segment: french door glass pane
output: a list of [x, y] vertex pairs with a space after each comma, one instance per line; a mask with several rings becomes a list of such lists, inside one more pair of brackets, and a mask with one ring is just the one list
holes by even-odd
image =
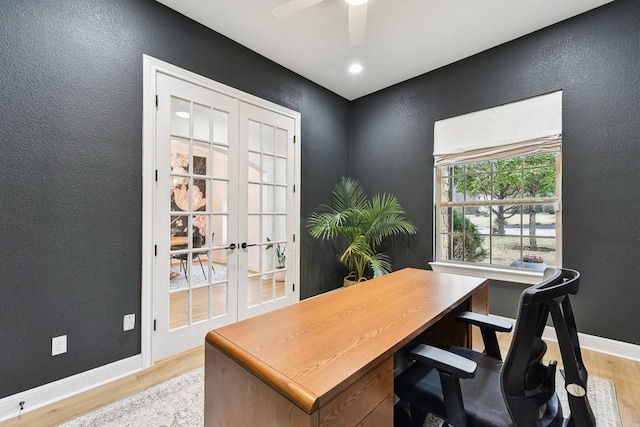
[[267, 242], [268, 240], [273, 241], [274, 239], [274, 228], [273, 223], [274, 223], [272, 215], [262, 215], [263, 220], [262, 237], [262, 242]]
[[202, 143], [197, 143], [193, 142], [193, 153], [192, 160], [193, 170], [193, 174], [197, 175], [208, 176], [210, 175], [210, 168], [211, 166], [209, 150], [210, 150], [210, 144]]
[[278, 129], [276, 130], [275, 153], [278, 156], [286, 156], [287, 152], [287, 131], [283, 129]]
[[227, 313], [227, 283], [220, 283], [212, 286], [211, 289], [211, 316], [212, 318], [223, 315]]
[[270, 213], [274, 212], [274, 187], [270, 185], [263, 185], [263, 204], [262, 213]]
[[210, 247], [211, 241], [209, 234], [210, 227], [209, 226], [209, 215], [194, 215], [192, 219], [193, 231], [193, 241], [192, 241], [194, 248], [204, 247], [205, 248]]
[[228, 113], [223, 111], [213, 110], [213, 140], [217, 143], [228, 144]]
[[275, 187], [275, 192], [274, 213], [286, 213], [286, 187]]
[[247, 223], [248, 229], [248, 242], [253, 243], [260, 242], [260, 221], [261, 215], [248, 215], [248, 225]]
[[248, 155], [249, 166], [248, 177], [249, 182], [262, 182], [262, 166], [261, 157], [259, 153], [250, 152]]
[[192, 322], [195, 323], [200, 322], [198, 321], [208, 320], [209, 316], [209, 291], [210, 287], [206, 286], [200, 288], [194, 289], [191, 294], [192, 298], [192, 302], [191, 306], [192, 310]]
[[194, 120], [193, 123], [193, 133], [194, 139], [197, 139], [207, 141], [211, 140], [210, 108], [202, 105], [194, 104], [193, 107]]
[[209, 192], [207, 190], [208, 184], [208, 180], [200, 179], [193, 179], [193, 184], [191, 188], [191, 206], [193, 211], [206, 211], [208, 207], [207, 206], [207, 199], [205, 195]]
[[261, 128], [260, 123], [250, 120], [248, 126], [248, 147], [250, 151], [260, 151], [261, 146], [260, 141], [260, 136]]
[[188, 301], [189, 295], [188, 291], [183, 291], [181, 292], [170, 293], [169, 298], [169, 329], [171, 330], [188, 325]]
[[262, 138], [262, 153], [274, 153], [275, 135], [275, 129], [273, 126], [262, 124], [262, 130], [261, 134]]
[[273, 274], [266, 274], [262, 276], [262, 279], [260, 301], [262, 303], [268, 302], [273, 300]]
[[226, 245], [228, 244], [227, 235], [227, 227], [228, 219], [227, 215], [212, 215], [211, 220], [212, 227], [211, 234], [214, 247]]
[[171, 143], [171, 154], [170, 152], [171, 160], [171, 172], [175, 174], [186, 174], [190, 172], [190, 164], [189, 160], [190, 156], [189, 147], [189, 142], [182, 139], [176, 138], [172, 138]]
[[285, 185], [287, 176], [286, 177], [287, 166], [287, 162], [286, 158], [280, 158], [279, 157], [275, 158], [275, 164], [276, 164], [274, 172], [274, 181], [276, 184]]
[[212, 176], [217, 178], [228, 179], [228, 148], [223, 146], [213, 146], [212, 155], [213, 160], [212, 165]]
[[277, 242], [278, 241], [286, 241], [286, 215], [275, 215], [274, 230], [274, 235], [273, 240]]
[[188, 101], [174, 97], [171, 97], [171, 120], [170, 131], [172, 135], [179, 136], [190, 137], [190, 127], [191, 103]]
[[228, 181], [212, 180], [212, 194], [211, 199], [213, 202], [210, 208], [212, 212], [217, 213], [224, 213], [228, 212]]
[[260, 184], [248, 183], [248, 211], [251, 215], [251, 213], [260, 213], [260, 203], [261, 199], [260, 194]]
[[269, 155], [262, 155], [262, 182], [267, 183], [274, 183], [274, 157]]

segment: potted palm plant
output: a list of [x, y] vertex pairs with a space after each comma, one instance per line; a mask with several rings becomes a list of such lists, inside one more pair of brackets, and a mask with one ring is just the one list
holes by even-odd
[[307, 223], [310, 235], [321, 240], [334, 240], [338, 250], [338, 260], [348, 268], [351, 273], [346, 277], [343, 285], [347, 286], [366, 279], [365, 274], [368, 267], [374, 278], [388, 273], [392, 270], [389, 255], [377, 251], [385, 237], [402, 234], [415, 234], [417, 230], [413, 224], [404, 218], [404, 212], [395, 196], [388, 194], [377, 194], [369, 200], [361, 185], [352, 178], [344, 177], [337, 181], [333, 189], [331, 205], [322, 205], [308, 218]]
[[[275, 249], [276, 261], [276, 272], [274, 276], [277, 281], [285, 281], [285, 273], [284, 269], [286, 265], [286, 254], [285, 252], [286, 246], [282, 246], [278, 244], [269, 243], [265, 248], [266, 250]], [[267, 241], [271, 242], [270, 238], [267, 237]]]

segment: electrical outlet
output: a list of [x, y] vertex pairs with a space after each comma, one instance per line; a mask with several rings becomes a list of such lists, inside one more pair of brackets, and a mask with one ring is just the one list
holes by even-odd
[[123, 321], [123, 331], [126, 331], [134, 329], [135, 325], [135, 314], [128, 314], [124, 316]]
[[52, 356], [54, 356], [68, 352], [67, 351], [67, 336], [65, 335], [64, 335], [52, 338]]

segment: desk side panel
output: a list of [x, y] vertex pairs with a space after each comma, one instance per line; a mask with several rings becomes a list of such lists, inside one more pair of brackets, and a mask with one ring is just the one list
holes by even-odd
[[267, 425], [273, 426], [280, 425], [285, 426], [318, 427], [318, 411], [308, 414], [213, 346], [205, 343], [205, 366], [204, 423], [205, 427], [236, 427], [240, 425], [254, 426]]
[[386, 423], [381, 418], [377, 418], [378, 424], [362, 424], [374, 411], [380, 414], [393, 414], [393, 399], [388, 400], [389, 393], [393, 390], [393, 359], [389, 358], [378, 365], [357, 381], [327, 403], [320, 402], [319, 421], [321, 427], [329, 427], [339, 425], [350, 426], [361, 425], [392, 425], [393, 421]]
[[361, 421], [355, 427], [369, 427], [392, 426], [394, 422], [394, 397], [393, 393], [387, 396], [378, 406]]

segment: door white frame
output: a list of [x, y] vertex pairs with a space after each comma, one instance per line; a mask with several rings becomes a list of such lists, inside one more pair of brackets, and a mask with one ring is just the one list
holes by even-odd
[[[170, 64], [147, 55], [143, 55], [143, 118], [142, 151], [142, 269], [141, 292], [141, 352], [143, 369], [153, 365], [153, 325], [154, 321], [153, 304], [153, 276], [155, 244], [154, 205], [155, 172], [156, 122], [156, 77], [158, 73], [163, 73], [229, 96], [244, 102], [288, 116], [295, 120], [296, 147], [294, 160], [296, 169], [294, 176], [295, 187], [298, 195], [294, 200], [294, 209], [292, 213], [293, 229], [300, 240], [300, 164], [301, 160], [300, 151], [301, 117], [300, 113], [278, 105]], [[295, 302], [300, 300], [300, 250], [295, 250], [295, 263], [296, 267], [294, 279], [295, 287], [292, 298]]]

